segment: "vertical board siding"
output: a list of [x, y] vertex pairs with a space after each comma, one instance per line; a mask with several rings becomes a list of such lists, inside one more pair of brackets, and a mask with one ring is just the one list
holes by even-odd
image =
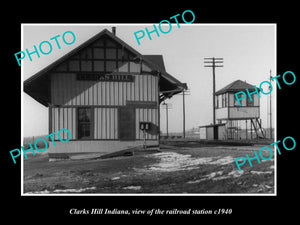
[[158, 78], [151, 75], [135, 75], [135, 82], [116, 82], [84, 81], [76, 81], [76, 73], [54, 73], [51, 82], [52, 87], [51, 90], [51, 96], [53, 105], [69, 106], [78, 105], [98, 105], [105, 106], [103, 105], [118, 106], [125, 106], [127, 101], [157, 101], [157, 92]]
[[94, 138], [97, 139], [118, 139], [118, 128], [117, 123], [118, 115], [117, 113], [118, 109], [116, 108], [95, 108], [94, 111], [94, 119], [95, 123], [94, 130]]
[[138, 76], [139, 83], [138, 81], [139, 87], [139, 101], [144, 101], [144, 95], [143, 80], [143, 76]]
[[[54, 139], [55, 140], [59, 140], [57, 134], [60, 129], [65, 128], [69, 130], [71, 134], [71, 140], [77, 139], [76, 138], [76, 119], [75, 121], [76, 113], [75, 108], [61, 108], [55, 107], [51, 109], [52, 111], [52, 133], [55, 132]], [[63, 139], [67, 139], [68, 137], [68, 133], [64, 131], [60, 133], [60, 137]]]

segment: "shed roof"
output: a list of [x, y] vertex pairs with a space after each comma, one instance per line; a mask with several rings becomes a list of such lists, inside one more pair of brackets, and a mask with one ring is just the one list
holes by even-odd
[[237, 80], [229, 84], [223, 88], [219, 90], [214, 94], [217, 95], [218, 95], [229, 92], [234, 92], [243, 91], [247, 89], [250, 91], [255, 91], [254, 85], [252, 85], [244, 81], [240, 80]]
[[212, 124], [208, 125], [198, 126], [198, 128], [204, 128], [215, 127], [224, 126], [227, 124], [225, 123], [221, 123], [217, 124]]
[[24, 91], [36, 100], [47, 107], [50, 102], [49, 89], [49, 72], [50, 72], [63, 62], [83, 49], [104, 35], [105, 35], [112, 39], [121, 45], [126, 49], [131, 52], [147, 64], [154, 72], [158, 72], [160, 75], [160, 84], [162, 96], [164, 99], [165, 97], [169, 98], [178, 93], [182, 92], [182, 90], [187, 89], [187, 85], [184, 83], [182, 83], [174, 77], [166, 72], [164, 64], [162, 55], [142, 55], [122, 40], [112, 33], [106, 29], [105, 29], [100, 32], [82, 44], [60, 58], [24, 81]]

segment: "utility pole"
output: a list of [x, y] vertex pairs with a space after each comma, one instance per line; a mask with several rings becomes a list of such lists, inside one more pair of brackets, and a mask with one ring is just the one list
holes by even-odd
[[[270, 92], [270, 139], [272, 139], [272, 99], [271, 101], [272, 96]], [[272, 78], [271, 71], [270, 69], [270, 84], [272, 80], [271, 81]], [[269, 91], [271, 88], [271, 86], [269, 86]]]
[[182, 93], [183, 97], [183, 138], [185, 138], [185, 91], [184, 89]]
[[[215, 113], [215, 68], [218, 67], [223, 67], [223, 65], [221, 65], [223, 62], [223, 58], [217, 58], [214, 57], [210, 58], [204, 58], [204, 62], [204, 67], [212, 67], [213, 71], [213, 122], [214, 126], [216, 124]], [[205, 60], [207, 60], [209, 61], [205, 61]]]
[[[187, 89], [186, 91], [185, 88], [182, 92], [183, 100], [183, 138], [185, 138], [185, 97], [186, 95], [190, 95], [190, 90]], [[179, 95], [181, 95], [180, 93]]]
[[169, 136], [168, 133], [168, 110], [172, 108], [170, 104], [163, 102], [162, 105], [164, 105], [166, 110], [166, 130], [167, 138]]
[[166, 128], [167, 138], [169, 136], [168, 133], [168, 104], [164, 103], [166, 106]]

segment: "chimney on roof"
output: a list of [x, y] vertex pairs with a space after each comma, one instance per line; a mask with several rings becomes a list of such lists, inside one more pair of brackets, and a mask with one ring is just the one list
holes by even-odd
[[112, 27], [112, 31], [113, 35], [116, 35], [116, 27]]

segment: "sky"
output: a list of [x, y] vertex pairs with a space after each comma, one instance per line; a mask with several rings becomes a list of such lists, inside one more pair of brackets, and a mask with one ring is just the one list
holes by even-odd
[[[268, 80], [272, 69], [272, 75], [276, 77], [276, 24], [181, 24], [179, 29], [175, 23], [169, 33], [164, 34], [160, 32], [159, 38], [155, 33], [151, 33], [152, 41], [145, 35], [138, 46], [134, 33], [147, 27], [150, 32], [153, 28], [153, 24], [32, 24], [22, 24], [21, 50], [33, 51], [33, 45], [37, 46], [43, 41], [50, 41], [53, 45], [52, 53], [45, 55], [41, 55], [39, 59], [33, 54], [31, 62], [27, 57], [22, 62], [21, 68], [23, 81], [30, 77], [48, 65], [64, 55], [104, 29], [111, 30], [112, 25], [116, 27], [116, 35], [140, 53], [144, 55], [153, 54], [159, 54], [163, 55], [166, 71], [183, 83], [187, 83], [190, 93], [186, 98], [186, 130], [203, 125], [207, 125], [213, 123], [212, 94], [212, 69], [204, 66], [204, 57], [219, 57], [224, 58], [223, 68], [216, 68], [216, 91], [232, 82], [239, 79], [257, 86], [263, 81]], [[23, 104], [22, 109], [23, 137], [48, 134], [48, 109], [23, 92], [22, 97]], [[169, 132], [182, 132], [182, 95], [178, 95], [166, 101], [172, 106], [169, 112]], [[60, 38], [61, 49], [57, 49], [54, 41], [49, 39], [57, 35], [61, 35], [67, 31], [72, 31], [76, 37], [76, 41], [70, 45], [65, 45]], [[269, 127], [267, 114], [268, 110], [269, 95], [261, 95], [260, 102], [260, 113], [263, 127]], [[166, 132], [165, 109], [161, 110], [161, 131]], [[275, 100], [276, 86], [273, 82], [272, 102], [272, 113], [276, 110]], [[267, 86], [262, 88], [267, 92]], [[164, 31], [169, 27], [163, 27]]]

